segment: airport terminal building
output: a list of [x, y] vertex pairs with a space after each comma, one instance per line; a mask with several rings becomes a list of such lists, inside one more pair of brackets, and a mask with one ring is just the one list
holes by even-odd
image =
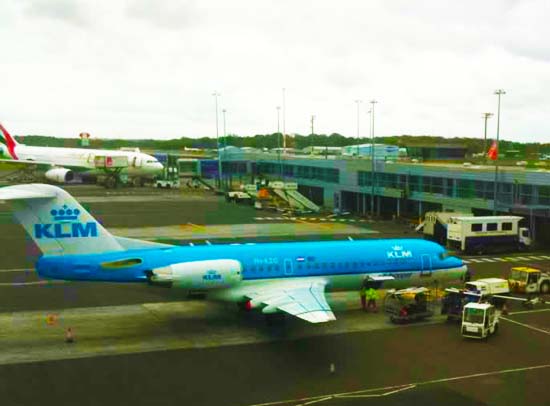
[[496, 206], [494, 197], [495, 168], [490, 166], [444, 163], [428, 163], [394, 162], [375, 160], [373, 172], [371, 159], [352, 157], [331, 157], [299, 156], [258, 152], [233, 154], [223, 157], [224, 178], [247, 183], [259, 177], [275, 180], [293, 181], [298, 183], [300, 192], [317, 204], [331, 210], [349, 211], [361, 215], [399, 216], [418, 218], [428, 211], [471, 211], [477, 215], [492, 214], [494, 208], [499, 213], [511, 213], [524, 216], [528, 226], [537, 240], [550, 242], [550, 171], [542, 169], [529, 169], [521, 167], [499, 167], [497, 178]]

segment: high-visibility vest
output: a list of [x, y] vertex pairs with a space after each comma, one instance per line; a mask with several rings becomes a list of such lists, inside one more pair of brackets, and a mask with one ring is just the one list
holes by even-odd
[[378, 294], [376, 290], [372, 288], [371, 288], [367, 290], [367, 295], [368, 299], [372, 299], [374, 300], [378, 299]]

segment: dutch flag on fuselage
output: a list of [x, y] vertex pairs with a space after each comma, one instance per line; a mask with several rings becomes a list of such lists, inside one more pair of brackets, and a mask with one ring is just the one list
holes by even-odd
[[15, 148], [17, 144], [17, 142], [0, 123], [0, 141], [3, 145], [4, 144], [9, 155], [12, 159], [18, 159], [16, 154], [15, 152]]

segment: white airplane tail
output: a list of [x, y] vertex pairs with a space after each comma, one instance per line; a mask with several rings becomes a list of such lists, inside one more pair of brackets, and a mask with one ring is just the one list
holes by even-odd
[[15, 216], [42, 252], [46, 255], [90, 254], [111, 251], [120, 251], [125, 249], [119, 242], [68, 193], [57, 186], [42, 184], [27, 184], [0, 188], [0, 200], [12, 201]]
[[12, 159], [18, 159], [17, 154], [16, 156], [15, 148], [18, 144], [17, 142], [1, 124], [0, 125], [0, 143], [4, 145], [8, 153]]

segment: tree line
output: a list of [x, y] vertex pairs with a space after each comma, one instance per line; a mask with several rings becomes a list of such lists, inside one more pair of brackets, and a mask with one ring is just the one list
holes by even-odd
[[[178, 151], [186, 148], [215, 149], [217, 145], [216, 138], [208, 137], [194, 138], [183, 137], [176, 139], [163, 140], [153, 139], [90, 139], [90, 148], [113, 149], [118, 149], [122, 147], [137, 147], [148, 150], [163, 151]], [[460, 146], [465, 147], [468, 154], [484, 152], [484, 139], [463, 137], [447, 138], [437, 136], [419, 135], [397, 135], [395, 136], [375, 137], [375, 142], [402, 147], [421, 146]], [[287, 136], [286, 147], [291, 148], [302, 149], [309, 146], [318, 146], [341, 147], [351, 145], [372, 143], [370, 138], [362, 138], [346, 137], [335, 132], [329, 135], [322, 134], [299, 135]], [[279, 132], [270, 134], [259, 134], [252, 136], [240, 136], [232, 134], [218, 139], [221, 146], [248, 147], [261, 149], [282, 147], [282, 136]], [[15, 136], [17, 140], [28, 145], [59, 147], [80, 147], [79, 138], [60, 138], [38, 135], [28, 135], [26, 136]], [[550, 143], [524, 143], [502, 140], [499, 145], [500, 152], [505, 152], [510, 150], [517, 151], [519, 155], [528, 157], [537, 154], [550, 154]], [[492, 140], [487, 140], [486, 150], [490, 147]]]

